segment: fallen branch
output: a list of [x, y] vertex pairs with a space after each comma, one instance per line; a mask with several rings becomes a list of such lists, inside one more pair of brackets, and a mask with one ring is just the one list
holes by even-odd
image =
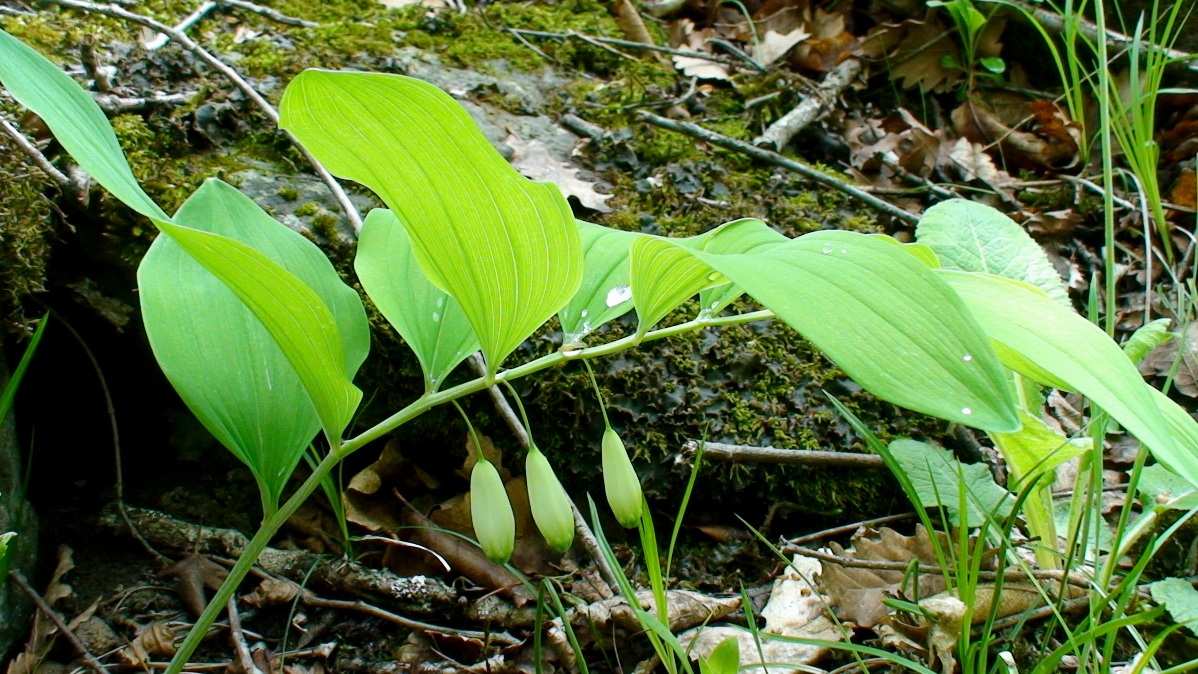
[[[377, 601], [384, 600], [408, 613], [423, 615], [445, 615], [457, 611], [457, 591], [438, 580], [421, 576], [405, 578], [385, 569], [372, 569], [347, 560], [302, 550], [282, 550], [267, 547], [258, 559], [257, 565], [269, 574], [301, 582], [314, 566], [309, 582], [320, 588]], [[129, 507], [125, 511], [146, 540], [157, 547], [182, 551], [239, 558], [250, 540], [237, 530], [202, 526], [174, 518], [154, 510]], [[118, 531], [125, 531], [124, 524], [115, 513], [108, 511], [101, 518], [101, 524]]]
[[[852, 467], [867, 468], [885, 468], [885, 463], [881, 456], [873, 454], [810, 450], [783, 449], [707, 442], [703, 445], [703, 459], [713, 461], [735, 463], [761, 463], [791, 465]], [[684, 444], [682, 451], [677, 460], [678, 463], [691, 463], [701, 443], [692, 440]]]
[[764, 133], [753, 141], [754, 145], [771, 147], [776, 150], [785, 147], [798, 132], [827, 113], [831, 108], [832, 103], [856, 80], [863, 70], [863, 62], [857, 58], [849, 58], [842, 62], [826, 75], [821, 83], [793, 109], [769, 126]]
[[793, 171], [809, 179], [842, 192], [859, 200], [878, 211], [911, 225], [918, 223], [918, 217], [851, 184], [798, 161], [783, 156], [775, 152], [718, 133], [691, 123], [668, 119], [643, 110], [638, 110], [635, 114], [645, 121], [659, 127], [679, 132], [724, 148], [740, 152], [749, 156]]
[[[115, 5], [99, 5], [83, 0], [46, 0], [53, 4], [120, 19], [144, 26], [165, 35], [196, 55], [203, 61], [227, 78], [251, 100], [276, 126], [280, 120], [278, 111], [234, 69], [201, 46], [185, 34], [150, 17], [134, 13]], [[288, 132], [284, 131], [333, 194], [350, 222], [355, 234], [360, 231], [362, 224], [361, 216], [340, 184], [306, 148]]]

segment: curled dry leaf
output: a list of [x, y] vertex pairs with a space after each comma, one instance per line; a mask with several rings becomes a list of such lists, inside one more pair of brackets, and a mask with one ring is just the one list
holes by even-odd
[[[33, 625], [24, 651], [16, 656], [8, 665], [7, 674], [35, 674], [51, 650], [58, 635], [58, 629], [51, 620], [40, 611], [34, 614]], [[70, 586], [62, 582], [62, 578], [75, 568], [72, 549], [64, 545], [59, 547], [57, 564], [45, 591], [42, 596], [44, 601], [51, 606], [63, 599], [74, 595]]]
[[142, 669], [146, 668], [151, 661], [159, 661], [172, 657], [175, 652], [175, 630], [164, 621], [156, 621], [139, 628], [135, 639], [127, 646], [118, 651], [118, 657], [128, 666]]
[[1176, 372], [1172, 383], [1180, 393], [1190, 397], [1198, 397], [1198, 322], [1190, 322], [1178, 331], [1180, 338], [1167, 341], [1153, 348], [1140, 363], [1139, 367], [1141, 374], [1163, 377], [1170, 376], [1176, 363]]
[[191, 554], [159, 573], [159, 577], [175, 577], [178, 582], [178, 591], [181, 601], [195, 616], [202, 614], [208, 603], [204, 590], [205, 587], [214, 591], [218, 589], [228, 575], [227, 569], [204, 556], [196, 554]]
[[990, 95], [991, 105], [984, 104], [973, 95], [951, 113], [951, 117], [957, 134], [973, 142], [991, 148], [991, 154], [1009, 168], [1042, 169], [1065, 169], [1078, 161], [1081, 130], [1058, 104], [1045, 100], [1030, 100], [1021, 95], [997, 92]]
[[[822, 596], [811, 583], [821, 572], [821, 562], [797, 555], [792, 564], [775, 580], [770, 597], [762, 611], [765, 623], [761, 633], [794, 638], [812, 639], [826, 641], [841, 641], [842, 633], [827, 615], [828, 599]], [[739, 628], [717, 626], [697, 628], [681, 635], [678, 639], [697, 656], [709, 657], [714, 649], [728, 637], [733, 637], [740, 641], [741, 672], [788, 674], [809, 671], [805, 666], [818, 662], [829, 650], [825, 647], [764, 639], [758, 644], [751, 633]], [[788, 663], [785, 667], [770, 666], [767, 670], [761, 663]]]
[[291, 581], [277, 578], [266, 578], [249, 594], [241, 598], [244, 603], [257, 608], [263, 608], [291, 603], [300, 592], [300, 586]]
[[[962, 68], [944, 65], [961, 60], [960, 49], [954, 38], [955, 32], [945, 23], [940, 14], [933, 14], [923, 21], [909, 20], [897, 26], [884, 26], [872, 32], [865, 42], [865, 52], [874, 57], [881, 57], [888, 54], [887, 60], [891, 65], [891, 77], [899, 81], [905, 89], [921, 88], [925, 91], [940, 93], [951, 91], [961, 83], [966, 73]], [[1003, 47], [1000, 40], [1006, 22], [1000, 18], [990, 20], [982, 31], [976, 53], [977, 58], [997, 57]]]
[[[838, 608], [841, 620], [869, 629], [886, 619], [890, 611], [882, 601], [888, 596], [906, 595], [928, 597], [944, 590], [945, 584], [938, 571], [938, 563], [931, 537], [923, 526], [918, 526], [915, 536], [904, 536], [887, 527], [880, 530], [864, 529], [853, 536], [851, 551], [834, 542], [830, 544], [831, 552], [837, 556], [862, 561], [884, 561], [908, 563], [917, 559], [923, 566], [937, 571], [919, 574], [918, 588], [903, 588], [905, 571], [860, 568], [825, 562], [820, 585]], [[951, 545], [943, 533], [936, 532], [943, 546]]]
[[407, 459], [403, 454], [397, 441], [393, 439], [386, 444], [378, 460], [354, 475], [342, 496], [347, 521], [371, 531], [396, 531], [400, 526], [400, 506], [391, 494], [394, 487], [405, 491], [412, 489], [431, 489], [439, 486], [438, 481]]
[[707, 40], [715, 35], [712, 28], [696, 29], [694, 23], [688, 19], [680, 19], [670, 27], [670, 43], [678, 49], [687, 52], [694, 52], [696, 56], [673, 55], [672, 59], [674, 66], [686, 76], [707, 80], [719, 80], [726, 81], [731, 78], [731, 73], [726, 66], [711, 61], [700, 56], [711, 53]]

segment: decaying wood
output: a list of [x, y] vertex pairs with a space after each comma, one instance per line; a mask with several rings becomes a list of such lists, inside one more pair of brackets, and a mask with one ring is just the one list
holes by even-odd
[[[762, 463], [791, 465], [884, 468], [885, 464], [881, 456], [872, 454], [811, 450], [779, 449], [770, 447], [759, 447], [707, 442], [703, 444], [703, 458], [711, 461], [737, 463]], [[699, 441], [689, 441], [683, 447], [682, 453], [678, 458], [679, 462], [690, 463], [698, 451], [700, 445]]]
[[[321, 589], [348, 594], [395, 607], [407, 613], [442, 616], [457, 612], [457, 591], [438, 580], [423, 576], [403, 577], [384, 569], [372, 569], [348, 560], [302, 550], [281, 550], [267, 547], [259, 557], [257, 565], [269, 574], [301, 582], [311, 569], [310, 584]], [[239, 531], [198, 525], [180, 520], [153, 510], [129, 507], [126, 513], [145, 539], [155, 546], [161, 548], [239, 558], [250, 540]], [[110, 511], [101, 516], [101, 524], [122, 533], [127, 529], [116, 513]]]
[[785, 147], [797, 133], [827, 113], [833, 104], [863, 71], [863, 62], [857, 58], [849, 58], [838, 65], [826, 75], [821, 83], [793, 109], [769, 126], [764, 133], [753, 141], [755, 145], [769, 147], [776, 150]]

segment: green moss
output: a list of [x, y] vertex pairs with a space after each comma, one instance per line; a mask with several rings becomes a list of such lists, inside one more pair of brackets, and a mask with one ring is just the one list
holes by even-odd
[[5, 329], [22, 329], [30, 317], [23, 312], [20, 302], [31, 295], [45, 290], [46, 269], [50, 248], [48, 239], [52, 230], [50, 202], [42, 195], [53, 188], [51, 180], [25, 161], [24, 155], [5, 142], [0, 144], [0, 309], [6, 316]]
[[296, 216], [305, 217], [310, 217], [316, 214], [321, 210], [319, 205], [314, 202], [307, 202], [296, 208], [294, 212]]
[[286, 201], [291, 202], [298, 200], [299, 196], [299, 191], [293, 187], [280, 187], [277, 191], [278, 196]]

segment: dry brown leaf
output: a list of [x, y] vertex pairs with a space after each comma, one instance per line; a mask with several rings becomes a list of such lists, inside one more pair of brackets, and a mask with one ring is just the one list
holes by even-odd
[[1188, 324], [1177, 331], [1180, 337], [1171, 339], [1148, 352], [1139, 365], [1139, 369], [1142, 374], [1166, 378], [1173, 370], [1174, 364], [1180, 357], [1173, 383], [1178, 391], [1190, 397], [1198, 397], [1198, 321]]
[[1167, 194], [1168, 201], [1172, 204], [1192, 210], [1198, 209], [1198, 175], [1193, 169], [1187, 168], [1182, 170], [1169, 188]]
[[593, 183], [582, 180], [577, 177], [579, 169], [570, 167], [553, 157], [544, 143], [537, 139], [525, 141], [510, 133], [504, 142], [513, 149], [511, 163], [520, 173], [533, 180], [555, 183], [566, 197], [574, 197], [586, 208], [603, 213], [611, 212], [611, 208], [604, 203], [613, 196], [597, 193]]
[[[867, 628], [877, 625], [889, 615], [889, 609], [882, 603], [885, 597], [902, 593], [910, 596], [928, 597], [945, 589], [944, 579], [937, 573], [920, 574], [918, 588], [909, 588], [903, 593], [904, 571], [859, 568], [824, 562], [820, 585], [839, 610], [839, 615], [842, 620]], [[879, 530], [868, 529], [858, 532], [852, 539], [853, 551], [847, 551], [838, 544], [830, 543], [834, 555], [864, 561], [886, 561], [907, 563], [918, 559], [922, 565], [935, 569], [938, 563], [931, 537], [923, 527], [919, 525], [915, 536], [904, 536], [888, 528]], [[951, 545], [942, 533], [937, 533], [942, 545]]]
[[156, 621], [147, 625], [140, 627], [134, 641], [127, 646], [118, 651], [118, 657], [128, 666], [141, 669], [145, 669], [150, 661], [167, 659], [174, 655], [176, 649], [175, 644], [175, 631], [166, 622]]
[[[51, 620], [40, 611], [34, 614], [33, 626], [24, 650], [11, 661], [7, 668], [7, 674], [35, 674], [51, 650], [58, 635], [58, 629]], [[73, 594], [72, 587], [62, 582], [62, 578], [74, 568], [72, 549], [64, 545], [59, 547], [57, 565], [42, 597], [48, 605], [53, 606], [56, 602]]]
[[750, 54], [760, 65], [767, 66], [772, 64], [787, 54], [791, 49], [811, 35], [801, 28], [797, 28], [791, 32], [783, 34], [772, 31], [764, 32], [759, 42], [751, 47]]
[[301, 591], [299, 585], [289, 580], [277, 578], [267, 578], [262, 581], [252, 592], [241, 599], [244, 603], [257, 608], [262, 608], [291, 603]]
[[[618, 0], [614, 3], [612, 11], [616, 22], [627, 39], [641, 44], [654, 45], [654, 41], [636, 7], [631, 0]], [[649, 52], [655, 55], [660, 56], [660, 52]]]
[[342, 546], [339, 540], [340, 533], [339, 524], [334, 514], [313, 502], [309, 501], [300, 507], [286, 522], [287, 529], [302, 536], [298, 543], [300, 547], [318, 553], [330, 552], [340, 555], [342, 551]]
[[994, 148], [993, 154], [1008, 167], [1031, 169], [1056, 169], [1069, 167], [1078, 160], [1081, 135], [1080, 129], [1061, 107], [1050, 101], [1029, 99], [1019, 94], [996, 92], [990, 95], [990, 105], [985, 105], [973, 96], [952, 112], [951, 117], [957, 134], [975, 143]]
[[694, 56], [674, 55], [672, 59], [674, 66], [686, 76], [706, 80], [730, 80], [731, 74], [726, 66], [703, 58], [699, 55], [712, 53], [706, 41], [715, 34], [712, 28], [696, 29], [694, 23], [688, 19], [679, 19], [670, 28], [671, 45], [682, 51], [697, 54]]
[[813, 33], [811, 37], [798, 45], [792, 53], [790, 62], [797, 67], [820, 72], [829, 72], [861, 44], [858, 38], [846, 30], [845, 16], [838, 12], [828, 12], [821, 8], [808, 9], [806, 29]]
[[417, 489], [429, 490], [439, 486], [439, 482], [404, 456], [397, 441], [393, 439], [386, 444], [378, 460], [354, 475], [342, 496], [347, 521], [372, 531], [396, 531], [401, 526], [400, 507], [392, 494], [392, 488], [399, 488], [402, 492]]
[[178, 591], [180, 598], [189, 611], [198, 616], [204, 611], [208, 602], [204, 591], [205, 587], [212, 590], [218, 590], [228, 574], [227, 569], [204, 556], [192, 553], [158, 574], [159, 577], [175, 577], [178, 581]]
[[984, 146], [971, 142], [965, 138], [959, 138], [953, 144], [941, 146], [941, 155], [938, 164], [942, 170], [946, 168], [952, 169], [951, 174], [966, 182], [978, 180], [996, 189], [1010, 185], [1013, 181], [1010, 175], [997, 167], [993, 160], [985, 151]]

